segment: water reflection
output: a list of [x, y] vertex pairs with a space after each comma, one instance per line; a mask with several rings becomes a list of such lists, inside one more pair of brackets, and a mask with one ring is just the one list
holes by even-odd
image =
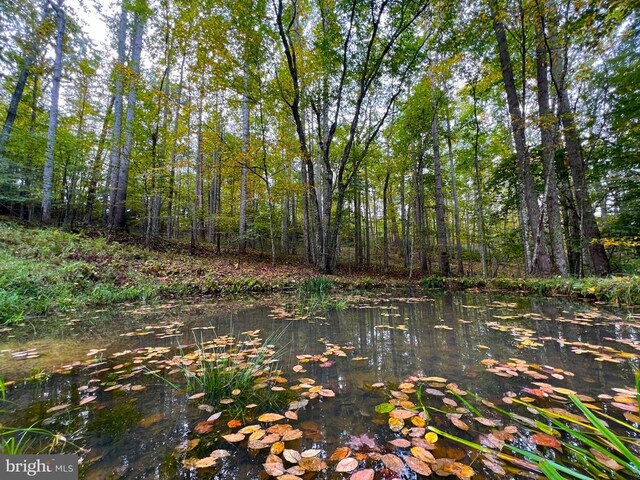
[[[376, 296], [350, 309], [325, 314], [309, 321], [285, 321], [270, 317], [272, 299], [259, 299], [253, 307], [235, 305], [224, 310], [220, 303], [195, 307], [175, 304], [157, 311], [115, 315], [90, 325], [72, 324], [66, 334], [49, 335], [50, 348], [55, 348], [55, 339], [62, 339], [58, 346], [66, 351], [47, 358], [47, 349], [41, 349], [43, 356], [17, 368], [6, 352], [29, 343], [31, 337], [23, 331], [0, 343], [0, 373], [15, 379], [25, 373], [24, 365], [60, 366], [60, 359], [84, 361], [89, 348], [105, 348], [104, 356], [148, 346], [176, 347], [194, 342], [195, 338], [260, 329], [263, 338], [286, 326], [287, 353], [282, 361], [287, 377], [296, 378], [289, 368], [297, 363], [296, 354], [321, 354], [329, 343], [354, 347], [349, 358], [331, 358], [336, 362], [324, 368], [318, 363], [307, 363], [304, 375], [337, 392], [336, 398], [313, 402], [300, 413], [299, 422], [305, 434], [299, 448], [320, 448], [328, 455], [337, 447], [348, 444], [352, 436], [364, 435], [381, 443], [387, 430], [372, 423], [373, 407], [382, 400], [376, 392], [363, 387], [376, 382], [399, 382], [409, 375], [445, 377], [464, 388], [487, 398], [500, 398], [509, 390], [517, 391], [531, 380], [524, 377], [504, 378], [489, 374], [480, 361], [491, 357], [503, 362], [515, 357], [536, 364], [553, 366], [574, 373], [553, 383], [588, 394], [598, 394], [632, 382], [633, 360], [614, 365], [591, 355], [578, 355], [560, 340], [606, 346], [637, 354], [637, 328], [622, 323], [623, 312], [599, 310], [597, 318], [584, 320], [585, 312], [593, 317], [592, 307], [584, 304], [502, 295], [463, 293], [446, 293], [430, 298], [393, 298], [393, 294]], [[99, 385], [92, 369], [76, 368], [68, 375], [56, 374], [41, 382], [23, 382], [8, 393], [15, 406], [0, 415], [0, 423], [28, 426], [44, 419], [45, 428], [65, 433], [70, 440], [90, 451], [84, 456], [83, 479], [141, 478], [148, 479], [190, 478], [196, 475], [180, 468], [173, 449], [190, 437], [194, 424], [206, 416], [196, 405], [152, 376], [139, 375], [131, 381], [147, 386], [143, 392], [105, 392], [103, 388], [96, 391], [96, 401], [52, 417], [46, 410], [60, 404], [78, 405], [81, 397], [78, 389]], [[252, 459], [244, 449], [238, 449], [213, 479], [259, 478], [264, 455]], [[166, 326], [168, 335], [120, 336], [132, 332], [147, 332], [147, 326]], [[230, 446], [214, 439], [200, 446], [203, 453]], [[542, 346], [523, 346], [522, 328], [536, 332], [530, 337]], [[112, 367], [119, 359], [107, 360]], [[215, 326], [215, 331], [198, 329]]]

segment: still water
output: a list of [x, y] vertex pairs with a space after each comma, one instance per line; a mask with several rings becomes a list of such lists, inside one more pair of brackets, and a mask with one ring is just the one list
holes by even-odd
[[[488, 400], [498, 401], [509, 391], [517, 392], [532, 381], [526, 375], [500, 376], [488, 371], [487, 358], [503, 363], [515, 359], [559, 373], [546, 382], [587, 395], [609, 394], [614, 387], [633, 388], [633, 374], [640, 351], [640, 320], [634, 312], [583, 303], [500, 294], [452, 293], [410, 297], [398, 292], [385, 292], [351, 299], [351, 307], [337, 311], [323, 312], [306, 319], [290, 321], [274, 313], [274, 307], [286, 302], [282, 297], [258, 298], [243, 302], [220, 300], [191, 305], [176, 303], [153, 307], [133, 307], [118, 313], [99, 311], [58, 321], [55, 330], [43, 323], [33, 324], [0, 333], [0, 377], [16, 383], [7, 389], [7, 403], [0, 406], [0, 424], [21, 427], [35, 425], [64, 435], [66, 440], [83, 449], [81, 479], [160, 479], [183, 478], [249, 479], [266, 478], [262, 467], [266, 454], [251, 455], [244, 449], [216, 437], [202, 442], [200, 450], [205, 455], [217, 448], [229, 449], [232, 455], [217, 468], [199, 472], [181, 467], [185, 454], [176, 453], [176, 447], [196, 437], [193, 426], [209, 416], [183, 391], [175, 390], [154, 376], [137, 371], [126, 381], [146, 388], [136, 391], [120, 389], [105, 392], [105, 386], [128, 368], [137, 349], [148, 347], [167, 347], [168, 358], [184, 345], [222, 335], [260, 329], [261, 338], [286, 329], [278, 344], [285, 349], [279, 364], [285, 378], [295, 378], [296, 355], [324, 353], [328, 344], [347, 348], [348, 356], [305, 364], [305, 376], [334, 391], [336, 397], [317, 399], [298, 412], [297, 426], [305, 432], [296, 449], [320, 449], [325, 460], [337, 447], [353, 444], [355, 436], [383, 444], [390, 438], [388, 429], [375, 421], [374, 407], [386, 399], [369, 386], [378, 382], [398, 384], [408, 377], [440, 376]], [[473, 461], [469, 452], [454, 450], [449, 454], [468, 464]], [[348, 478], [329, 469], [312, 478]], [[478, 465], [476, 479], [492, 476]], [[51, 412], [52, 407], [69, 404], [66, 408]], [[396, 478], [416, 478], [412, 472]], [[87, 396], [97, 398], [82, 405]]]

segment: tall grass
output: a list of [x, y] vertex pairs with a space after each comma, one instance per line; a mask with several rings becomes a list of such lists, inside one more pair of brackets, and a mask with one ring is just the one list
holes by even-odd
[[209, 403], [220, 406], [237, 414], [243, 414], [245, 409], [253, 404], [260, 410], [272, 407], [281, 407], [291, 400], [291, 392], [286, 389], [277, 388], [281, 379], [278, 367], [280, 358], [285, 351], [284, 347], [274, 347], [282, 340], [285, 330], [283, 329], [262, 340], [250, 334], [237, 339], [226, 336], [207, 341], [202, 338], [197, 339], [192, 351], [181, 350], [179, 355], [173, 359], [176, 366], [175, 372], [182, 379], [175, 382], [166, 377], [160, 377], [169, 385], [177, 389], [185, 388], [189, 395], [204, 393], [204, 399]]

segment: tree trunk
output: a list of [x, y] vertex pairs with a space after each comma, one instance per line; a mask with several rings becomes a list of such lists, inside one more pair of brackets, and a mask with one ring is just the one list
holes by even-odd
[[115, 201], [115, 210], [112, 226], [123, 230], [126, 226], [126, 201], [128, 185], [129, 168], [131, 153], [133, 142], [133, 126], [137, 94], [137, 85], [140, 69], [140, 61], [145, 23], [145, 19], [143, 15], [136, 13], [134, 24], [135, 31], [133, 39], [131, 60], [130, 67], [132, 77], [130, 81], [124, 132], [125, 137], [118, 172], [118, 177]]
[[473, 106], [474, 123], [475, 127], [474, 138], [474, 193], [477, 227], [480, 246], [480, 254], [482, 274], [483, 278], [487, 278], [487, 252], [484, 231], [483, 199], [482, 186], [482, 181], [480, 171], [479, 146], [480, 126], [477, 109], [477, 93], [476, 88], [477, 84], [475, 80], [472, 84]]
[[93, 210], [96, 197], [97, 188], [97, 184], [99, 180], [103, 164], [103, 158], [104, 148], [108, 131], [110, 117], [112, 113], [115, 100], [115, 96], [112, 96], [109, 102], [106, 110], [95, 156], [91, 168], [90, 179], [87, 194], [87, 200], [85, 210], [85, 223], [90, 224], [92, 221]]
[[54, 163], [54, 157], [58, 119], [58, 111], [59, 93], [62, 74], [63, 44], [65, 29], [65, 14], [62, 8], [63, 0], [58, 0], [57, 4], [51, 3], [56, 13], [56, 35], [55, 54], [51, 95], [51, 103], [49, 113], [49, 121], [47, 137], [47, 146], [45, 154], [45, 161], [43, 173], [42, 206], [41, 220], [45, 224], [49, 223], [51, 219], [51, 206], [52, 186]]
[[389, 270], [389, 248], [388, 225], [388, 191], [390, 176], [390, 171], [387, 166], [383, 188], [383, 257], [383, 269], [386, 274]]
[[438, 258], [440, 274], [446, 276], [450, 276], [451, 272], [447, 242], [445, 211], [441, 167], [438, 128], [436, 108], [434, 105], [434, 110], [431, 125], [432, 140], [433, 144], [434, 166], [435, 188], [436, 234], [437, 238]]
[[123, 89], [125, 70], [126, 43], [127, 25], [127, 15], [126, 2], [122, 0], [122, 4], [118, 30], [118, 45], [117, 50], [118, 54], [117, 63], [115, 67], [114, 117], [111, 144], [110, 160], [108, 172], [109, 173], [107, 181], [108, 189], [108, 203], [103, 210], [105, 217], [105, 223], [112, 224], [115, 211], [116, 193], [117, 193], [121, 148], [123, 105]]
[[248, 64], [245, 60], [244, 71], [244, 84], [242, 104], [242, 151], [243, 157], [242, 161], [240, 199], [239, 208], [239, 253], [243, 254], [246, 250], [247, 216], [247, 190], [249, 151], [249, 124], [248, 83], [249, 79]]
[[449, 109], [447, 105], [446, 115], [447, 129], [447, 140], [449, 163], [449, 167], [452, 186], [452, 194], [454, 206], [454, 216], [455, 236], [456, 248], [457, 270], [456, 274], [459, 276], [464, 276], [464, 271], [461, 240], [460, 221], [460, 213], [458, 196], [457, 191], [457, 183], [452, 144], [452, 137], [449, 113]]
[[536, 56], [538, 115], [541, 137], [543, 164], [543, 170], [545, 182], [545, 204], [548, 215], [548, 221], [551, 244], [552, 258], [556, 270], [563, 276], [568, 276], [568, 268], [563, 236], [559, 204], [556, 169], [555, 168], [555, 130], [556, 120], [551, 111], [549, 100], [549, 90], [547, 52], [544, 34], [542, 30], [542, 18], [538, 17], [536, 23]]
[[490, 5], [493, 22], [493, 26], [498, 45], [503, 81], [505, 88], [515, 146], [519, 172], [522, 179], [522, 190], [524, 201], [528, 214], [528, 227], [534, 241], [534, 254], [531, 269], [531, 274], [546, 276], [551, 273], [551, 266], [547, 249], [544, 229], [540, 227], [540, 212], [535, 192], [526, 145], [525, 134], [525, 120], [520, 108], [507, 41], [504, 25], [499, 19], [499, 13], [497, 9], [496, 0], [490, 0]]

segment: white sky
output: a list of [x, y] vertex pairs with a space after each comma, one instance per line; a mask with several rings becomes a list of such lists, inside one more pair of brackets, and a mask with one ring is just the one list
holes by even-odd
[[92, 39], [95, 44], [100, 50], [105, 51], [109, 41], [109, 30], [107, 25], [104, 20], [104, 15], [109, 15], [115, 11], [115, 6], [113, 1], [97, 0], [66, 0], [65, 5], [76, 14], [73, 16], [78, 20], [87, 36]]

